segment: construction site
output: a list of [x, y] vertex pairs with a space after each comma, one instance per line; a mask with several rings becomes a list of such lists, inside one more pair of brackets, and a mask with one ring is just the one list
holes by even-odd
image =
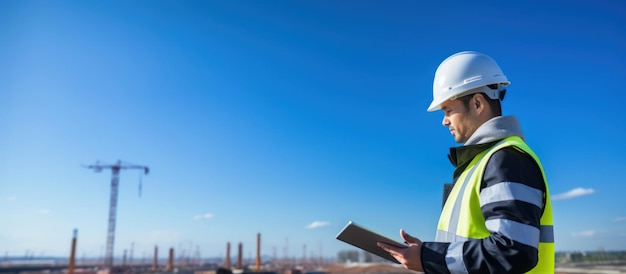
[[[306, 245], [303, 246], [303, 254], [301, 258], [289, 258], [263, 257], [261, 253], [261, 233], [256, 233], [256, 255], [244, 259], [242, 242], [232, 245], [230, 241], [225, 244], [225, 256], [218, 258], [202, 258], [197, 250], [192, 254], [191, 250], [180, 250], [177, 258], [175, 248], [160, 250], [156, 245], [150, 260], [145, 255], [142, 260], [133, 259], [132, 248], [129, 255], [125, 249], [121, 256], [114, 256], [116, 217], [120, 171], [130, 169], [141, 170], [143, 175], [149, 174], [149, 167], [118, 161], [114, 164], [104, 164], [97, 162], [83, 167], [99, 172], [103, 170], [111, 170], [111, 178], [110, 199], [106, 240], [106, 250], [102, 257], [77, 259], [76, 244], [78, 240], [78, 231], [74, 229], [71, 244], [71, 251], [68, 257], [34, 259], [32, 255], [25, 258], [10, 258], [6, 255], [0, 262], [0, 273], [60, 273], [75, 274], [152, 273], [217, 274], [250, 273], [315, 274], [398, 273], [415, 273], [398, 265], [363, 251], [355, 250], [343, 251], [334, 258], [319, 256], [306, 256]], [[555, 273], [566, 274], [599, 273], [626, 273], [626, 256], [624, 252], [612, 253], [601, 250], [597, 252], [586, 253], [578, 252], [565, 252], [557, 253]]]
[[[114, 164], [105, 164], [98, 162], [83, 167], [99, 172], [106, 170], [111, 170], [111, 177], [108, 222], [105, 253], [103, 257], [77, 260], [76, 255], [76, 246], [78, 239], [78, 230], [74, 230], [69, 257], [35, 259], [27, 255], [23, 258], [10, 258], [6, 256], [0, 263], [0, 273], [96, 273], [100, 274], [115, 273], [243, 273], [251, 272], [260, 273], [313, 273], [322, 271], [332, 260], [325, 259], [321, 256], [306, 258], [306, 246], [304, 246], [304, 256], [299, 259], [280, 259], [272, 258], [262, 262], [261, 253], [261, 233], [256, 234], [256, 255], [254, 260], [243, 258], [243, 244], [238, 242], [236, 260], [231, 259], [231, 242], [226, 243], [224, 258], [201, 259], [197, 250], [195, 255], [184, 255], [184, 249], [181, 255], [175, 258], [175, 248], [170, 248], [165, 251], [168, 257], [165, 261], [159, 255], [159, 248], [155, 245], [152, 259], [148, 262], [145, 258], [139, 261], [132, 258], [132, 248], [129, 256], [125, 249], [122, 256], [115, 257], [114, 253], [118, 203], [120, 174], [121, 170], [135, 169], [140, 170], [144, 176], [149, 173], [149, 166], [127, 163], [119, 160]], [[141, 176], [139, 187], [141, 192]]]
[[[42, 260], [24, 260], [12, 261], [5, 258], [0, 264], [0, 273], [60, 273], [93, 274], [126, 273], [132, 274], [147, 273], [219, 274], [239, 274], [246, 273], [269, 274], [348, 274], [369, 273], [402, 274], [415, 272], [404, 268], [400, 265], [387, 262], [340, 262], [330, 259], [307, 259], [301, 258], [293, 260], [283, 259], [278, 260], [267, 258], [265, 262], [260, 255], [253, 259], [243, 259], [241, 252], [242, 244], [238, 244], [236, 259], [232, 260], [230, 255], [223, 258], [194, 258], [175, 256], [175, 250], [171, 248], [166, 251], [168, 258], [164, 260], [158, 257], [159, 252], [156, 246], [152, 260], [132, 260], [126, 256], [116, 259], [112, 267], [105, 267], [102, 258], [76, 260], [74, 255], [70, 258], [61, 258]], [[587, 262], [557, 262], [554, 274], [613, 274], [626, 273], [626, 261], [622, 260]], [[225, 248], [230, 252], [230, 242]]]
[[165, 251], [167, 259], [163, 260], [163, 256], [159, 255], [159, 248], [155, 245], [152, 260], [132, 260], [125, 251], [122, 257], [90, 258], [76, 259], [76, 245], [77, 239], [75, 230], [71, 245], [71, 254], [68, 258], [14, 259], [4, 258], [0, 265], [0, 273], [91, 273], [95, 274], [122, 273], [194, 273], [198, 274], [223, 273], [311, 273], [324, 272], [323, 268], [335, 262], [321, 258], [277, 259], [267, 259], [263, 261], [260, 253], [261, 241], [261, 234], [257, 234], [257, 240], [256, 255], [254, 259], [244, 259], [242, 242], [236, 245], [236, 255], [234, 259], [231, 253], [231, 242], [226, 242], [226, 256], [222, 258], [203, 258], [188, 256], [180, 256], [176, 257], [174, 248], [170, 248]]

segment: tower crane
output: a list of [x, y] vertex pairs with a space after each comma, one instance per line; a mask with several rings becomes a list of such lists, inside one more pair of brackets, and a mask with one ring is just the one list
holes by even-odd
[[104, 169], [112, 169], [111, 189], [109, 213], [108, 223], [107, 238], [106, 252], [104, 264], [106, 268], [111, 268], [113, 265], [113, 252], [115, 233], [116, 220], [117, 202], [118, 196], [119, 174], [121, 169], [144, 169], [144, 174], [148, 174], [149, 168], [145, 166], [123, 163], [119, 159], [116, 164], [102, 164], [97, 161], [96, 164], [86, 166], [86, 168], [92, 169], [96, 172], [100, 172]]

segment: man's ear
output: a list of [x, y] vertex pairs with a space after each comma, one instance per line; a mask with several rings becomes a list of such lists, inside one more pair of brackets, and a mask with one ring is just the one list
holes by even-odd
[[477, 93], [473, 95], [470, 102], [470, 107], [474, 109], [474, 110], [478, 110], [481, 106], [482, 105], [480, 101], [481, 97], [479, 93]]
[[485, 99], [484, 95], [479, 93], [475, 93], [470, 102], [470, 108], [472, 108], [476, 113], [480, 114], [485, 111], [485, 108], [487, 104], [487, 102]]

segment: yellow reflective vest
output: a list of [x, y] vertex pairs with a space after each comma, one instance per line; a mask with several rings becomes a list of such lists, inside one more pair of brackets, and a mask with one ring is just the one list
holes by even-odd
[[462, 242], [472, 239], [483, 239], [491, 236], [481, 210], [480, 198], [480, 191], [481, 183], [487, 162], [493, 153], [505, 147], [512, 146], [528, 154], [535, 160], [541, 171], [546, 186], [544, 210], [540, 220], [541, 225], [538, 244], [538, 263], [529, 273], [554, 273], [554, 240], [552, 211], [547, 182], [543, 168], [537, 156], [520, 137], [513, 136], [504, 139], [493, 146], [475, 156], [458, 178], [444, 206], [438, 225], [436, 241], [441, 242]]

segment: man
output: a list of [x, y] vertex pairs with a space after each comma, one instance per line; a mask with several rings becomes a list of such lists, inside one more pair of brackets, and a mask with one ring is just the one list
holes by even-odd
[[423, 242], [400, 229], [400, 235], [410, 247], [400, 248], [383, 243], [377, 244], [392, 255], [408, 269], [432, 273], [554, 273], [554, 245], [551, 206], [546, 179], [540, 161], [531, 149], [526, 145], [517, 119], [512, 116], [502, 116], [500, 102], [504, 97], [505, 89], [510, 83], [497, 64], [490, 56], [476, 52], [460, 52], [449, 57], [440, 64], [436, 72], [433, 87], [433, 100], [429, 108], [429, 112], [441, 109], [444, 113], [443, 126], [447, 127], [457, 143], [465, 145], [450, 149], [449, 158], [456, 169], [453, 176], [454, 186], [446, 200], [440, 218], [435, 242]]

